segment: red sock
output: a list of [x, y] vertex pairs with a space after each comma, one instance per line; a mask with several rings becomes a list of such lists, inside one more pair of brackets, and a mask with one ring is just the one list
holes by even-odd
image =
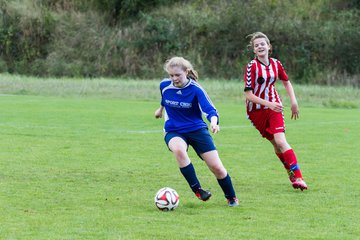
[[285, 161], [282, 153], [279, 153], [275, 152], [275, 153], [278, 157], [284, 166], [285, 169], [289, 170], [290, 168], [290, 167]]
[[282, 153], [284, 160], [293, 172], [296, 178], [301, 178], [302, 180], [302, 174], [299, 166], [297, 160], [296, 156], [293, 150], [294, 149], [290, 149]]

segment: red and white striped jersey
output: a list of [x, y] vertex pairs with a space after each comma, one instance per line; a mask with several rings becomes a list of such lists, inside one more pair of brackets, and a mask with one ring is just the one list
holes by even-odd
[[[252, 90], [256, 96], [268, 101], [281, 103], [281, 100], [275, 88], [275, 83], [278, 78], [284, 81], [288, 81], [288, 77], [280, 61], [274, 58], [269, 58], [269, 64], [267, 67], [256, 58], [247, 65], [244, 76], [244, 80], [245, 86], [244, 91]], [[266, 109], [265, 106], [248, 101], [246, 101], [247, 109], [247, 113], [255, 110]]]

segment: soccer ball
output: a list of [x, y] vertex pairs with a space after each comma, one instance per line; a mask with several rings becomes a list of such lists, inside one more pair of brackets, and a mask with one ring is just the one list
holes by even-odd
[[173, 210], [178, 207], [179, 203], [179, 196], [177, 192], [173, 189], [168, 187], [163, 187], [165, 188], [161, 188], [156, 194], [154, 199], [156, 207], [160, 210], [163, 211], [168, 211]]

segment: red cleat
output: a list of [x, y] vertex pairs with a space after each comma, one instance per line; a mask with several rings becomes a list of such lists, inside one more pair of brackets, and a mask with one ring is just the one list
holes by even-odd
[[304, 180], [300, 178], [296, 178], [294, 182], [292, 184], [293, 188], [296, 189], [300, 189], [302, 191], [307, 189], [308, 188], [307, 185]]

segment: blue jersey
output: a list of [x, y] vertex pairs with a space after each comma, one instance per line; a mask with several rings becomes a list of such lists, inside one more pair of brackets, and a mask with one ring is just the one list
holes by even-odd
[[217, 111], [204, 89], [195, 81], [191, 79], [183, 88], [175, 87], [170, 79], [164, 79], [160, 84], [160, 89], [162, 98], [161, 100], [161, 104], [165, 109], [165, 117], [164, 132], [172, 132], [185, 133], [195, 131], [204, 128], [208, 128], [202, 117], [202, 113], [210, 121], [211, 117], [216, 116], [219, 118]]

